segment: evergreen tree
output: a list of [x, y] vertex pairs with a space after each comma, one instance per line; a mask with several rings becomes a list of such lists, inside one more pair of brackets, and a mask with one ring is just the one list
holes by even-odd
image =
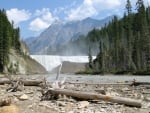
[[130, 0], [127, 0], [126, 8], [128, 16], [129, 15], [132, 13], [132, 8]]
[[20, 43], [19, 36], [20, 38], [19, 31], [20, 33], [19, 28], [15, 29], [13, 27], [9, 21], [6, 14], [6, 12], [3, 8], [3, 10], [0, 10], [0, 72], [3, 72], [4, 71], [4, 67], [7, 66], [9, 60], [8, 58], [10, 50], [11, 47], [12, 49], [12, 47], [19, 51], [20, 49]]

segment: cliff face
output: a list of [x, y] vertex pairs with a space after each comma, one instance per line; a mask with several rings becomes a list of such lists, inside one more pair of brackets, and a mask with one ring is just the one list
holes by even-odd
[[[35, 59], [30, 58], [27, 46], [22, 42], [21, 43], [21, 52], [18, 53], [16, 50], [12, 49], [10, 49], [9, 58], [8, 58], [9, 60], [7, 64], [7, 66], [5, 66], [5, 68], [4, 73], [19, 74], [43, 74], [47, 73], [46, 69], [40, 64], [34, 60]], [[20, 54], [21, 53], [23, 54]]]

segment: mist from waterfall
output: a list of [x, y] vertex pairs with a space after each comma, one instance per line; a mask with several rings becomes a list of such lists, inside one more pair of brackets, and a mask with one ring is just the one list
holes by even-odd
[[60, 56], [46, 55], [31, 55], [31, 57], [41, 64], [46, 68], [46, 70], [50, 72], [51, 71], [55, 68], [61, 64], [62, 64], [62, 62], [66, 61], [78, 63], [87, 63], [88, 61], [88, 56]]

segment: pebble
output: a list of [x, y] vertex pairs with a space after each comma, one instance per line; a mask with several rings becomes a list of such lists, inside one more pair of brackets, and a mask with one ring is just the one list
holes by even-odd
[[80, 101], [82, 102], [78, 102], [77, 105], [79, 109], [84, 108], [89, 106], [89, 102], [87, 101]]
[[132, 91], [128, 88], [126, 87], [122, 89], [123, 92], [130, 91]]

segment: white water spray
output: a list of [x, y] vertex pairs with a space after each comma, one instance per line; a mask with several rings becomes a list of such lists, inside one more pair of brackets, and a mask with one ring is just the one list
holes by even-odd
[[[59, 56], [45, 55], [32, 55], [30, 56], [45, 67], [47, 71], [51, 71], [55, 68], [59, 66], [61, 63], [62, 65], [62, 62], [66, 61], [78, 63], [87, 63], [88, 61], [88, 56]], [[95, 58], [94, 56], [93, 58]]]

